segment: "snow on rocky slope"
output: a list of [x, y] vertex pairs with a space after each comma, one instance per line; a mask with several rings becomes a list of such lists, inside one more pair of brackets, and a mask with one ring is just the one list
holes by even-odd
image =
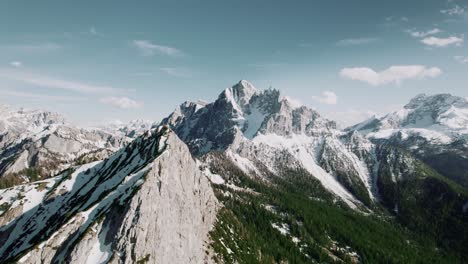
[[217, 203], [209, 182], [200, 172], [186, 145], [170, 129], [161, 126], [145, 133], [106, 159], [71, 169], [58, 176], [45, 180], [0, 190], [0, 241], [0, 263], [15, 261], [22, 263], [131, 263], [139, 262], [158, 263], [204, 263], [212, 261], [206, 256], [208, 233], [216, 217]]
[[109, 133], [115, 135], [122, 137], [126, 137], [130, 139], [136, 138], [138, 136], [142, 134], [146, 131], [158, 125], [153, 121], [140, 119], [136, 119], [130, 121], [126, 123], [121, 121], [116, 121], [110, 122], [102, 126], [95, 127], [97, 130], [101, 130]]
[[388, 114], [380, 118], [375, 117], [347, 129], [349, 131], [355, 130], [365, 135], [371, 140], [377, 143], [396, 146], [410, 152], [431, 166], [442, 174], [468, 188], [468, 100], [465, 98], [444, 94], [428, 95], [422, 94], [411, 99], [409, 103], [399, 110]]
[[0, 177], [16, 178], [14, 182], [26, 182], [30, 180], [45, 178], [53, 175], [77, 163], [85, 163], [90, 161], [103, 159], [129, 142], [135, 137], [151, 127], [136, 122], [119, 126], [120, 130], [104, 129], [89, 129], [79, 128], [70, 124], [58, 113], [35, 110], [17, 110], [4, 106], [0, 106]]
[[362, 132], [373, 138], [380, 139], [384, 138], [387, 139], [394, 136], [398, 136], [404, 139], [413, 136], [418, 136], [432, 143], [439, 144], [447, 144], [459, 139], [467, 138], [468, 134], [468, 99], [447, 94], [438, 94], [429, 96], [424, 94], [420, 94], [412, 99], [409, 103], [399, 110], [388, 114], [380, 118], [375, 117], [347, 129], [350, 130], [357, 130]]
[[[373, 145], [368, 140], [356, 133], [338, 130], [335, 123], [324, 118], [315, 111], [304, 106], [298, 107], [285, 98], [281, 99], [279, 91], [273, 90], [258, 91], [248, 81], [241, 81], [232, 87], [225, 89], [214, 103], [205, 104], [186, 102], [180, 106], [161, 123], [171, 126], [181, 139], [185, 141], [195, 155], [203, 155], [212, 151], [222, 151], [229, 157], [246, 173], [265, 178], [271, 175], [282, 176], [282, 171], [286, 168], [304, 168], [325, 187], [353, 208], [364, 202], [368, 204], [375, 198], [371, 171], [376, 163], [372, 159]], [[350, 142], [351, 137], [356, 140]]]

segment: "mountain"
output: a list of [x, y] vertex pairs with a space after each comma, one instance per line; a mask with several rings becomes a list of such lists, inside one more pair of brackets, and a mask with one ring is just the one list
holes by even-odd
[[140, 119], [136, 119], [130, 121], [126, 123], [121, 121], [116, 121], [105, 124], [106, 125], [96, 127], [96, 129], [104, 131], [116, 136], [124, 137], [132, 139], [142, 134], [146, 131], [158, 125], [153, 121]]
[[[157, 125], [152, 122], [137, 120], [128, 124], [116, 124], [97, 128], [80, 130], [63, 121], [43, 121], [46, 136], [37, 142], [44, 142], [61, 127], [81, 131], [77, 135], [88, 133], [101, 133], [117, 140], [119, 146], [109, 150], [109, 154], [67, 163], [59, 173], [44, 170], [54, 176], [0, 190], [0, 242], [0, 262], [47, 263], [283, 263], [463, 263], [468, 256], [468, 190], [414, 152], [398, 137], [378, 138], [373, 135], [391, 124], [393, 129], [412, 129], [410, 122], [430, 131], [435, 127], [453, 141], [443, 143], [437, 140], [419, 147], [449, 150], [448, 144], [464, 141], [463, 126], [456, 128], [453, 121], [444, 122], [445, 126], [428, 124], [425, 107], [436, 113], [435, 106], [437, 101], [440, 109], [462, 108], [459, 99], [438, 99], [426, 104], [423, 99], [413, 100], [401, 121], [370, 121], [346, 130], [339, 129], [334, 121], [324, 118], [315, 110], [294, 104], [276, 89], [258, 90], [249, 82], [242, 81], [222, 91], [214, 102], [184, 102]], [[463, 159], [467, 152], [450, 148], [453, 158]], [[20, 127], [22, 135], [29, 135], [25, 121]]]
[[7, 187], [17, 184], [46, 178], [54, 175], [74, 165], [103, 159], [127, 144], [139, 135], [151, 128], [153, 123], [148, 121], [136, 120], [126, 123], [113, 124], [97, 128], [79, 128], [66, 121], [64, 117], [57, 113], [38, 110], [16, 110], [6, 106], [0, 106], [0, 186]]
[[14, 261], [25, 263], [173, 263], [202, 263], [210, 260], [206, 253], [208, 234], [214, 222], [218, 205], [208, 181], [197, 169], [196, 164], [185, 145], [167, 127], [158, 127], [139, 136], [127, 146], [103, 160], [72, 168], [53, 178], [6, 189], [0, 191], [2, 205], [0, 235], [2, 243], [0, 247], [0, 262], [4, 263]]
[[[335, 122], [326, 119], [314, 110], [304, 107], [296, 107], [287, 99], [281, 99], [279, 91], [275, 90], [258, 91], [248, 82], [243, 80], [232, 87], [224, 90], [215, 102], [208, 104], [186, 102], [179, 107], [161, 123], [169, 125], [189, 147], [194, 155], [201, 155], [215, 151], [221, 151], [239, 166], [245, 173], [259, 177], [266, 178], [270, 175], [282, 176], [282, 170], [302, 168], [320, 181], [326, 188], [352, 207], [361, 206], [361, 201], [369, 205], [374, 198], [373, 185], [369, 169], [373, 167], [372, 160], [359, 159], [358, 155], [371, 156], [372, 146], [365, 138], [338, 130]], [[352, 149], [349, 145], [349, 140], [353, 140], [356, 144]]]
[[468, 187], [468, 99], [447, 94], [428, 95], [422, 94], [412, 99], [402, 109], [388, 114], [380, 118], [375, 117], [347, 129], [349, 131], [356, 130], [367, 136], [371, 140], [375, 142], [387, 142], [392, 145], [397, 146], [410, 152], [431, 166], [439, 172], [463, 186]]
[[385, 138], [390, 138], [396, 136], [400, 136], [406, 139], [409, 137], [419, 137], [424, 139], [433, 144], [447, 144], [460, 139], [466, 139], [468, 134], [468, 99], [447, 94], [439, 94], [429, 96], [425, 94], [420, 94], [412, 99], [402, 109], [388, 114], [380, 118], [375, 117], [347, 129], [350, 130], [357, 130], [367, 134], [371, 137], [376, 139]]
[[[235, 199], [248, 200], [271, 191], [285, 196], [271, 197], [267, 204], [258, 204], [256, 211], [265, 206], [278, 207], [278, 200], [289, 199], [290, 193], [300, 191], [300, 195], [321, 201], [331, 201], [332, 206], [344, 209], [349, 208], [365, 213], [391, 215], [400, 224], [425, 237], [436, 240], [443, 247], [458, 252], [468, 244], [464, 238], [467, 233], [467, 211], [468, 197], [465, 189], [436, 172], [421, 160], [390, 142], [378, 141], [353, 129], [340, 130], [333, 121], [328, 120], [312, 109], [302, 106], [296, 106], [287, 99], [281, 97], [279, 91], [271, 89], [260, 91], [247, 81], [241, 81], [222, 92], [213, 103], [203, 103], [185, 102], [161, 122], [172, 128], [189, 147], [191, 151], [200, 161], [200, 167], [216, 186], [218, 198], [231, 206], [227, 214], [237, 213], [239, 222], [244, 217], [252, 217], [249, 212], [240, 213]], [[446, 135], [450, 135], [456, 141], [461, 138], [462, 125], [455, 127], [452, 122], [447, 122]], [[421, 119], [416, 111], [406, 110], [408, 118], [402, 124]], [[458, 107], [461, 101], [447, 99], [446, 103]], [[414, 101], [407, 107], [417, 108], [422, 103]], [[226, 252], [221, 249], [225, 261], [236, 260], [226, 256]], [[233, 196], [234, 192], [243, 198], [224, 198]], [[333, 242], [325, 239], [324, 247]], [[275, 185], [288, 186], [287, 191]], [[438, 217], [438, 222], [431, 222], [434, 216]], [[302, 210], [311, 210], [305, 204]], [[351, 245], [349, 239], [345, 244]], [[459, 154], [466, 155], [466, 151]]]

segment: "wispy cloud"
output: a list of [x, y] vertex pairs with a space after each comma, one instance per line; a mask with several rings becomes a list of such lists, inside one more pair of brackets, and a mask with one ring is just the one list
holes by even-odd
[[426, 45], [436, 47], [445, 47], [453, 45], [457, 46], [461, 46], [462, 45], [464, 41], [463, 37], [459, 37], [453, 36], [446, 38], [442, 38], [431, 36], [432, 37], [427, 37], [422, 39], [421, 42]]
[[82, 93], [91, 94], [114, 93], [126, 93], [131, 91], [127, 89], [121, 89], [109, 86], [105, 86], [89, 84], [80, 82], [60, 79], [55, 78], [47, 76], [24, 72], [15, 70], [3, 69], [0, 68], [0, 78], [12, 80], [25, 83], [36, 86], [47, 88], [59, 89], [72, 91]]
[[318, 96], [312, 96], [312, 98], [313, 100], [318, 102], [324, 104], [334, 105], [337, 104], [337, 96], [334, 92], [330, 91], [324, 91]]
[[409, 18], [407, 17], [398, 17], [388, 16], [390, 17], [385, 17], [385, 22], [382, 24], [385, 26], [390, 26], [388, 27], [395, 26], [405, 23], [409, 22]]
[[154, 72], [145, 72], [141, 71], [143, 72], [136, 72], [130, 75], [134, 76], [138, 76], [142, 77], [143, 76], [147, 77], [148, 76], [153, 76], [154, 74]]
[[378, 41], [378, 39], [377, 38], [373, 38], [365, 37], [363, 38], [352, 38], [339, 40], [336, 44], [338, 46], [351, 46], [369, 44]]
[[53, 52], [61, 50], [63, 48], [61, 45], [54, 43], [43, 43], [39, 44], [27, 44], [5, 45], [0, 45], [0, 49], [4, 51], [10, 52], [31, 53], [42, 53]]
[[454, 59], [460, 63], [464, 64], [467, 63], [468, 63], [468, 57], [466, 56], [454, 56]]
[[464, 14], [465, 10], [464, 8], [459, 6], [460, 5], [455, 5], [454, 7], [447, 9], [441, 10], [439, 11], [443, 14], [446, 14], [450, 16], [460, 15]]
[[184, 53], [180, 50], [176, 48], [162, 45], [155, 44], [147, 40], [134, 40], [132, 43], [134, 47], [135, 47], [140, 50], [141, 54], [145, 56], [152, 56], [156, 54], [161, 54], [176, 57], [184, 56]]
[[105, 97], [100, 99], [101, 103], [110, 105], [117, 108], [124, 109], [135, 109], [143, 107], [143, 102], [138, 102], [134, 100], [127, 97]]
[[283, 63], [279, 62], [278, 63], [272, 62], [270, 63], [253, 63], [247, 64], [247, 66], [255, 68], [262, 68], [264, 69], [273, 68], [286, 66], [288, 65], [287, 63]]
[[89, 34], [93, 35], [94, 36], [101, 37], [104, 35], [95, 28], [97, 27], [92, 26], [89, 30]]
[[400, 84], [402, 81], [412, 79], [418, 79], [433, 78], [438, 76], [442, 73], [441, 69], [435, 67], [429, 68], [425, 66], [421, 65], [405, 65], [401, 66], [392, 66], [383, 71], [377, 72], [370, 68], [364, 67], [349, 68], [345, 68], [340, 71], [340, 76], [344, 78], [365, 82], [371, 85], [376, 86], [388, 84], [393, 83]]
[[23, 66], [23, 63], [19, 61], [14, 61], [10, 62], [10, 65], [14, 67], [19, 68]]
[[163, 67], [159, 69], [169, 75], [174, 76], [172, 77], [186, 78], [191, 76], [191, 71], [185, 68], [167, 67]]
[[413, 29], [407, 30], [405, 31], [408, 33], [412, 36], [416, 38], [423, 38], [428, 36], [437, 34], [443, 31], [437, 28], [434, 28], [427, 31], [417, 31]]
[[41, 94], [11, 90], [0, 90], [0, 96], [9, 96], [25, 98], [33, 100], [60, 101], [80, 101], [84, 100], [84, 98], [73, 96], [75, 97], [65, 96], [49, 95]]

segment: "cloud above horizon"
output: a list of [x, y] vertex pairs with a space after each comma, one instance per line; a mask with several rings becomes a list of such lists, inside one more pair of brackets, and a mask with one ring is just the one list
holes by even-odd
[[153, 56], [156, 54], [160, 54], [169, 56], [176, 57], [184, 56], [184, 53], [180, 50], [176, 48], [162, 45], [155, 44], [147, 40], [134, 40], [132, 43], [134, 47], [135, 47], [140, 51], [143, 56]]
[[405, 80], [415, 79], [419, 80], [429, 78], [434, 78], [438, 76], [442, 73], [442, 70], [436, 67], [429, 68], [423, 65], [404, 65], [398, 66], [391, 66], [383, 71], [377, 72], [370, 68], [365, 67], [343, 68], [340, 72], [340, 76], [344, 78], [365, 82], [373, 86], [378, 86], [392, 83], [399, 84]]
[[468, 57], [466, 56], [454, 56], [454, 59], [460, 63], [464, 64], [467, 63], [468, 63]]
[[438, 28], [434, 28], [426, 31], [417, 31], [413, 29], [407, 30], [405, 31], [408, 33], [412, 36], [416, 38], [423, 38], [428, 36], [437, 34], [443, 31]]
[[324, 91], [318, 96], [312, 96], [312, 98], [313, 100], [323, 104], [334, 105], [338, 104], [337, 103], [337, 96], [334, 92], [330, 91]]
[[453, 36], [446, 38], [440, 38], [432, 36], [431, 37], [427, 37], [422, 39], [421, 42], [426, 45], [430, 46], [439, 47], [446, 47], [452, 45], [456, 46], [460, 46], [462, 45], [464, 41], [463, 36], [462, 38], [454, 36]]
[[23, 66], [22, 62], [18, 61], [12, 61], [11, 60], [10, 65], [14, 67], [19, 68]]
[[191, 76], [191, 71], [185, 68], [167, 67], [161, 67], [160, 70], [171, 76], [176, 77], [182, 78], [186, 78]]
[[101, 103], [110, 105], [117, 108], [129, 110], [127, 109], [135, 109], [143, 107], [143, 102], [138, 102], [134, 100], [127, 97], [116, 97], [110, 96], [112, 97], [106, 97], [102, 98], [99, 100]]
[[338, 46], [352, 46], [368, 44], [378, 41], [378, 39], [376, 38], [372, 38], [366, 37], [364, 38], [352, 38], [339, 40], [336, 44]]
[[459, 6], [460, 5], [455, 5], [454, 7], [447, 9], [441, 10], [439, 11], [443, 14], [446, 14], [450, 16], [459, 15], [465, 14], [464, 13], [465, 9], [464, 8]]
[[80, 101], [84, 100], [84, 98], [73, 96], [48, 95], [35, 93], [25, 92], [8, 89], [6, 90], [0, 90], [0, 96], [8, 96], [24, 98], [36, 101], [36, 100], [41, 101], [43, 100], [48, 101], [66, 101], [64, 102]]
[[11, 70], [5, 69], [0, 68], [0, 78], [3, 78], [45, 88], [49, 88], [66, 90], [71, 91], [88, 94], [116, 93], [126, 93], [132, 91], [127, 89], [121, 89], [109, 86], [96, 85], [75, 81], [65, 80], [47, 76], [15, 70]]
[[19, 53], [45, 53], [58, 51], [64, 48], [63, 47], [63, 46], [56, 43], [48, 42], [47, 43], [31, 44], [26, 44], [4, 45], [0, 45], [0, 50], [1, 50], [14, 53], [18, 52]]

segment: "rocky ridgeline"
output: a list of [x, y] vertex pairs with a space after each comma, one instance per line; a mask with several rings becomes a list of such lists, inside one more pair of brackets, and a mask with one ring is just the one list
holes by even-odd
[[0, 229], [0, 239], [5, 242], [0, 246], [1, 263], [16, 260], [28, 263], [59, 263], [63, 262], [84, 263], [96, 263], [100, 262], [123, 263], [146, 261], [153, 263], [199, 263], [208, 261], [205, 251], [207, 247], [208, 235], [216, 217], [217, 203], [209, 183], [199, 170], [186, 145], [172, 132], [166, 128], [160, 127], [137, 138], [127, 146], [103, 161], [91, 163], [67, 172], [62, 175], [43, 181], [15, 187], [1, 191], [4, 211], [0, 217], [3, 225]]

